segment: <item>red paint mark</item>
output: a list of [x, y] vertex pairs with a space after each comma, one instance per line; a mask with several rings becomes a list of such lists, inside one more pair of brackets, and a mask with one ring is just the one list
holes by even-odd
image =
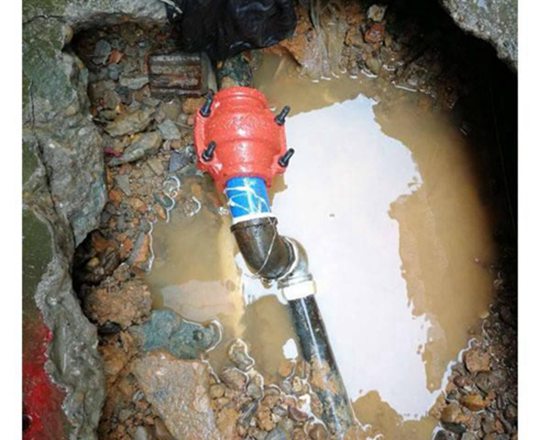
[[24, 351], [23, 362], [23, 411], [28, 419], [28, 426], [23, 433], [23, 440], [62, 440], [65, 436], [64, 424], [65, 418], [62, 408], [64, 397], [64, 392], [52, 382], [44, 367], [47, 358], [46, 350], [53, 337], [52, 332], [42, 323], [31, 326], [25, 326], [24, 331], [24, 339], [30, 342]]

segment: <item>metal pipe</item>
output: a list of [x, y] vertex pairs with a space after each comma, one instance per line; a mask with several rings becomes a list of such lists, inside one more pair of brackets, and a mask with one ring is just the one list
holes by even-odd
[[264, 279], [275, 280], [280, 278], [288, 272], [291, 267], [294, 260], [290, 244], [283, 239], [279, 234], [277, 230], [277, 219], [274, 217], [263, 217], [240, 222], [231, 227], [242, 255], [252, 272]]
[[270, 280], [277, 280], [278, 286], [287, 300], [291, 318], [303, 357], [311, 367], [311, 386], [321, 401], [323, 411], [322, 418], [331, 434], [338, 438], [342, 437], [353, 424], [353, 412], [329, 342], [328, 336], [315, 299], [315, 283], [309, 269], [307, 254], [299, 242], [280, 235], [277, 229], [277, 219], [273, 217], [264, 217], [239, 222], [233, 225], [231, 229], [234, 234], [241, 253], [251, 271], [262, 278]]
[[325, 329], [314, 296], [316, 290], [315, 283], [309, 269], [307, 256], [304, 249], [297, 241], [280, 235], [277, 229], [277, 220], [271, 212], [267, 189], [271, 184], [274, 175], [284, 172], [294, 151], [287, 148], [283, 122], [290, 109], [284, 108], [278, 118], [274, 118], [263, 95], [256, 90], [244, 87], [234, 87], [220, 91], [208, 105], [209, 109], [208, 116], [197, 112], [195, 127], [195, 143], [200, 169], [210, 173], [218, 189], [226, 194], [233, 221], [232, 230], [242, 255], [252, 272], [263, 279], [276, 281], [288, 303], [294, 326], [303, 357], [310, 364], [312, 371], [310, 382], [313, 390], [320, 398], [323, 409], [322, 419], [333, 436], [341, 439], [353, 423], [353, 412], [334, 358]]
[[306, 297], [288, 301], [290, 311], [295, 331], [299, 339], [299, 343], [303, 357], [311, 366], [311, 386], [321, 400], [323, 411], [322, 418], [331, 434], [338, 436], [343, 436], [353, 424], [353, 415], [350, 402], [336, 363], [322, 319], [314, 296], [310, 295]]

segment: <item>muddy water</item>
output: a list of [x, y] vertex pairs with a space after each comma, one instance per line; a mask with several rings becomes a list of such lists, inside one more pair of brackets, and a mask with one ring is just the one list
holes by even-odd
[[[466, 140], [444, 114], [434, 111], [426, 98], [365, 77], [332, 79], [315, 83], [298, 76], [291, 62], [277, 57], [267, 57], [255, 76], [256, 86], [266, 94], [274, 108], [288, 103], [293, 109], [287, 123], [288, 144], [297, 150], [285, 175], [273, 185], [273, 210], [279, 219], [281, 233], [298, 239], [306, 248], [319, 289], [318, 300], [344, 381], [359, 420], [388, 439], [429, 439], [436, 422], [428, 413], [445, 385], [447, 374], [486, 312], [491, 298], [492, 278], [488, 268], [493, 258], [490, 218], [478, 195], [480, 186]], [[227, 215], [179, 215], [176, 207], [171, 223], [155, 229], [154, 240], [157, 259], [149, 280], [164, 304], [188, 318], [202, 320], [221, 319], [231, 335], [242, 335], [248, 342], [262, 372], [271, 377], [282, 359], [296, 355], [296, 348], [283, 302], [274, 289], [267, 289], [249, 274], [229, 234]]]

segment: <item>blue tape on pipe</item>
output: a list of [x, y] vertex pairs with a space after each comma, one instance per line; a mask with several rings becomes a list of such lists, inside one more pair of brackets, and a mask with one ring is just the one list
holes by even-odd
[[236, 177], [227, 181], [225, 191], [228, 201], [228, 205], [232, 215], [234, 222], [242, 221], [257, 218], [271, 216], [270, 202], [268, 197], [267, 188], [264, 180], [256, 177]]

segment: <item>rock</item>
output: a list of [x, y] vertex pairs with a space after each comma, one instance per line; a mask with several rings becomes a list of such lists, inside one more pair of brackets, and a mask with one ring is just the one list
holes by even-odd
[[284, 359], [279, 366], [278, 371], [279, 375], [283, 378], [286, 378], [290, 376], [293, 372], [295, 367], [295, 361]]
[[145, 271], [149, 269], [151, 264], [152, 253], [151, 248], [151, 238], [150, 234], [144, 232], [140, 232], [132, 247], [132, 252], [128, 258], [127, 263], [136, 269]]
[[267, 436], [267, 432], [262, 430], [258, 428], [252, 427], [249, 431], [249, 436], [256, 440], [265, 440], [265, 439]]
[[219, 384], [212, 384], [209, 389], [209, 393], [211, 398], [216, 399], [224, 396], [225, 392], [225, 388], [223, 385]]
[[248, 348], [245, 342], [240, 339], [236, 339], [230, 346], [228, 350], [228, 354], [230, 359], [239, 369], [243, 371], [247, 371], [254, 365], [254, 361], [248, 353]]
[[279, 428], [275, 428], [270, 432], [268, 434], [265, 438], [265, 440], [289, 440], [289, 436], [288, 435], [283, 429]]
[[251, 378], [250, 383], [247, 385], [246, 392], [247, 395], [256, 400], [262, 398], [263, 394], [263, 377], [258, 374]]
[[113, 49], [110, 54], [108, 61], [109, 64], [117, 64], [120, 62], [124, 55], [125, 54], [116, 49]]
[[270, 408], [266, 407], [267, 406], [260, 405], [257, 412], [256, 417], [257, 422], [258, 426], [261, 430], [268, 431], [272, 431], [275, 427], [275, 423]]
[[369, 7], [367, 11], [367, 17], [372, 20], [376, 22], [381, 22], [384, 18], [385, 13], [387, 8], [387, 6], [374, 4]]
[[105, 80], [92, 83], [88, 88], [90, 97], [93, 105], [99, 107], [114, 110], [121, 102], [119, 95], [115, 91], [115, 85], [114, 81], [110, 80]]
[[210, 404], [208, 393], [208, 384], [209, 376], [207, 364], [199, 361], [182, 360], [161, 352], [156, 352], [136, 361], [133, 366], [133, 371], [147, 400], [160, 415], [169, 431], [177, 440], [196, 439], [221, 439], [220, 433], [216, 427], [214, 414]]
[[[105, 340], [103, 344], [101, 344], [99, 348], [104, 364], [105, 372], [107, 376], [106, 378], [108, 383], [114, 383], [117, 379], [121, 385], [124, 382], [119, 374], [133, 357], [137, 354], [137, 346], [134, 339], [126, 331], [122, 331], [119, 326], [118, 334]], [[133, 391], [133, 387], [128, 393], [129, 396]]]
[[381, 65], [380, 60], [376, 57], [372, 56], [367, 58], [366, 63], [367, 68], [373, 73], [373, 74], [378, 75], [381, 69]]
[[483, 440], [510, 440], [510, 438], [507, 434], [497, 433], [492, 433], [485, 435], [483, 438]]
[[[138, 324], [144, 321], [150, 315], [152, 304], [152, 298], [148, 287], [143, 280], [136, 278], [131, 279], [120, 285], [115, 279], [117, 275], [113, 274], [98, 286], [94, 288], [87, 294], [83, 300], [83, 308], [86, 315], [93, 321], [100, 325], [111, 323], [116, 323], [123, 328], [126, 328], [133, 324]], [[116, 272], [127, 269], [121, 266]]]
[[291, 419], [297, 422], [301, 423], [306, 421], [309, 417], [307, 413], [298, 409], [299, 408], [293, 407], [295, 406], [290, 406], [289, 409], [289, 415]]
[[478, 348], [473, 348], [464, 353], [464, 363], [466, 367], [471, 373], [484, 372], [490, 371], [490, 361], [491, 361], [489, 353], [485, 352]]
[[156, 132], [151, 132], [139, 134], [137, 137], [124, 152], [120, 157], [111, 159], [109, 162], [110, 165], [119, 165], [123, 163], [133, 162], [156, 152], [161, 145], [162, 139], [159, 133], [155, 131]]
[[217, 415], [216, 420], [217, 427], [221, 434], [221, 438], [226, 439], [238, 439], [239, 437], [237, 433], [237, 421], [239, 417], [239, 412], [234, 409], [235, 408], [227, 407], [221, 410]]
[[187, 114], [195, 114], [205, 101], [205, 99], [203, 98], [195, 98], [192, 97], [185, 99], [182, 105], [182, 111]]
[[174, 438], [170, 433], [163, 421], [157, 418], [156, 418], [154, 422], [154, 433], [153, 438], [156, 440], [174, 440]]
[[473, 386], [474, 382], [471, 378], [467, 376], [459, 375], [453, 379], [454, 384], [458, 387], [461, 388], [467, 388]]
[[262, 400], [262, 404], [265, 405], [270, 408], [274, 408], [276, 405], [280, 403], [282, 399], [280, 391], [275, 387], [271, 386], [269, 386], [265, 388], [264, 392], [264, 396]]
[[377, 44], [381, 43], [384, 39], [385, 32], [385, 28], [383, 24], [379, 23], [375, 23], [365, 32], [363, 36], [364, 40], [368, 43]]
[[183, 359], [196, 359], [204, 352], [210, 349], [217, 344], [221, 336], [220, 330], [217, 325], [213, 324], [206, 327], [198, 323], [191, 322], [184, 319], [175, 312], [168, 309], [161, 310], [153, 310], [149, 321], [137, 327], [131, 329], [132, 334], [138, 337], [144, 350], [148, 352], [161, 349], [166, 351], [175, 357]]
[[510, 421], [515, 422], [517, 419], [517, 414], [518, 416], [517, 410], [517, 406], [511, 404], [507, 406], [505, 410], [505, 417]]
[[225, 368], [220, 375], [220, 379], [230, 388], [237, 391], [242, 391], [245, 387], [248, 380], [247, 375], [238, 369], [233, 367]]
[[127, 175], [118, 175], [114, 178], [115, 180], [117, 185], [126, 196], [131, 196], [132, 192], [130, 187], [129, 176]]
[[143, 109], [139, 109], [133, 112], [126, 113], [122, 113], [113, 121], [105, 127], [105, 131], [112, 136], [119, 136], [136, 133], [147, 128], [151, 121], [155, 110], [148, 107]]
[[446, 428], [456, 433], [462, 433], [466, 431], [466, 426], [470, 419], [470, 417], [462, 411], [461, 407], [455, 402], [449, 404], [442, 410], [441, 414], [440, 419], [444, 426]]
[[487, 393], [500, 387], [506, 382], [507, 378], [507, 374], [505, 370], [501, 369], [499, 369], [489, 372], [484, 372], [478, 373], [475, 377], [474, 381], [476, 386], [481, 390]]
[[147, 204], [142, 200], [141, 199], [136, 197], [133, 197], [128, 200], [128, 204], [132, 207], [131, 208], [142, 214], [146, 212], [147, 212], [148, 208]]
[[184, 152], [180, 151], [172, 151], [169, 161], [168, 172], [174, 172], [179, 170], [191, 162], [188, 157]]
[[85, 70], [82, 62], [74, 56], [62, 51], [65, 46], [68, 29], [53, 21], [39, 20], [24, 25], [23, 40], [23, 86], [24, 90], [23, 109], [24, 136], [25, 142], [32, 142], [40, 152], [40, 160], [49, 174], [45, 188], [50, 192], [59, 215], [67, 220], [74, 236], [75, 245], [81, 244], [87, 233], [99, 225], [99, 217], [106, 200], [102, 143], [98, 130], [89, 116], [89, 100], [86, 93]]
[[145, 75], [144, 76], [132, 77], [120, 76], [119, 81], [120, 85], [128, 88], [134, 90], [138, 90], [145, 86], [145, 85], [149, 83], [149, 77]]
[[441, 2], [458, 26], [467, 32], [470, 32], [480, 38], [490, 42], [496, 49], [499, 57], [508, 61], [513, 67], [517, 69], [517, 58], [518, 54], [517, 35], [517, 0], [503, 0], [496, 2], [489, 2], [485, 1], [481, 2], [469, 0], [442, 0]]
[[329, 439], [329, 435], [326, 429], [322, 424], [317, 423], [313, 425], [309, 431], [308, 435], [311, 440], [327, 440]]
[[464, 433], [463, 433], [459, 440], [477, 440], [478, 438], [475, 433], [468, 431]]
[[296, 428], [292, 433], [292, 440], [307, 440], [307, 434], [301, 429], [300, 428]]
[[240, 410], [241, 415], [239, 421], [240, 425], [249, 426], [251, 421], [255, 415], [259, 406], [258, 401], [253, 401], [243, 405]]
[[161, 176], [165, 174], [165, 167], [162, 162], [158, 157], [152, 157], [151, 159], [147, 160], [147, 164], [150, 169], [158, 176]]
[[296, 376], [294, 376], [291, 381], [292, 389], [293, 393], [298, 394], [303, 394], [306, 389], [306, 384], [304, 380]]
[[432, 440], [456, 440], [456, 435], [450, 432], [442, 430], [439, 430], [434, 437], [434, 439]]
[[489, 402], [480, 395], [478, 394], [468, 394], [460, 398], [460, 403], [467, 408], [472, 411], [479, 411], [483, 409], [488, 406]]
[[121, 69], [120, 65], [114, 64], [112, 64], [107, 67], [109, 78], [112, 80], [116, 81], [120, 78]]
[[133, 437], [133, 440], [151, 440], [151, 438], [149, 435], [147, 431], [143, 426], [138, 426], [140, 427], [137, 427]]
[[167, 119], [157, 126], [163, 139], [168, 140], [177, 140], [181, 138], [181, 134], [176, 124], [170, 119]]
[[105, 40], [101, 39], [96, 43], [93, 55], [94, 61], [97, 64], [106, 64], [109, 57], [112, 49], [110, 43]]
[[160, 107], [161, 112], [165, 115], [167, 119], [174, 121], [178, 118], [182, 111], [182, 107], [181, 103], [178, 99], [174, 99], [168, 102], [161, 102]]

